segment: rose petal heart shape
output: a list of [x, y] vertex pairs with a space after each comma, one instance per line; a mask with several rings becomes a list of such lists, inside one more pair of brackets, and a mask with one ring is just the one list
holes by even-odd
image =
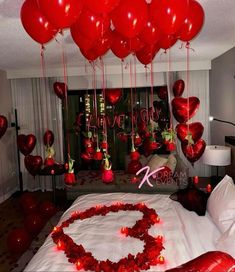
[[8, 126], [8, 122], [6, 117], [2, 115], [0, 115], [0, 138], [4, 135], [6, 131]]
[[181, 147], [184, 154], [188, 161], [192, 163], [196, 162], [203, 154], [205, 149], [206, 145], [205, 141], [203, 139], [199, 139], [195, 144], [189, 144], [181, 143]]
[[185, 123], [195, 115], [198, 109], [200, 104], [200, 100], [196, 97], [183, 98], [181, 97], [177, 97], [172, 100], [172, 111], [175, 118], [179, 123]]
[[178, 272], [193, 271], [202, 272], [206, 271], [209, 272], [230, 271], [234, 271], [235, 267], [235, 260], [233, 257], [226, 253], [218, 251], [211, 251], [205, 253], [190, 261], [177, 267], [172, 269], [166, 270], [166, 272]]
[[180, 80], [175, 81], [173, 87], [173, 93], [175, 97], [181, 97], [184, 91], [185, 87], [185, 83], [182, 79], [178, 79]]
[[64, 99], [65, 99], [67, 89], [67, 85], [65, 83], [61, 82], [56, 82], [53, 84], [53, 88], [55, 93], [59, 98], [63, 100]]
[[43, 160], [41, 156], [26, 155], [24, 160], [25, 166], [29, 173], [34, 176], [38, 174], [40, 172], [43, 162]]
[[26, 156], [27, 155], [28, 155], [32, 152], [35, 147], [36, 143], [36, 139], [35, 135], [31, 134], [27, 135], [21, 134], [19, 136], [18, 134], [17, 143], [18, 147], [21, 153]]
[[120, 101], [122, 94], [122, 93], [121, 89], [117, 88], [118, 89], [107, 89], [105, 93], [105, 97], [107, 102], [111, 105], [115, 105]]
[[44, 145], [48, 146], [52, 146], [54, 142], [54, 135], [52, 131], [51, 130], [47, 130], [44, 135], [43, 140], [44, 141]]
[[195, 142], [196, 142], [202, 137], [204, 130], [204, 126], [199, 122], [193, 122], [195, 123], [187, 124], [178, 124], [176, 127], [177, 136], [181, 142], [188, 143], [188, 141], [187, 136], [190, 135], [192, 136], [192, 140]]

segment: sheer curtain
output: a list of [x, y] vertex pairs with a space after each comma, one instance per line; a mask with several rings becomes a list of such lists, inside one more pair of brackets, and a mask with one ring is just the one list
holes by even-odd
[[[63, 135], [62, 124], [62, 108], [61, 101], [55, 94], [53, 90], [53, 83], [58, 80], [55, 78], [48, 78], [45, 80], [38, 78], [34, 78], [30, 79], [15, 79], [11, 80], [11, 87], [13, 103], [13, 107], [17, 110], [20, 129], [19, 134], [35, 134], [37, 141], [34, 151], [30, 154], [35, 155], [40, 155], [44, 160], [45, 156], [45, 147], [43, 141], [43, 136], [47, 129], [53, 131], [55, 137], [54, 148], [56, 153], [55, 158], [57, 162], [63, 162], [63, 140], [62, 133]], [[29, 174], [24, 165], [24, 155], [20, 154], [21, 169], [23, 177], [24, 190], [52, 190], [51, 177], [37, 176], [34, 178]], [[63, 188], [63, 176], [56, 176], [56, 183], [58, 188]]]
[[[200, 101], [200, 105], [198, 110], [194, 117], [188, 121], [189, 123], [196, 122], [201, 122], [204, 127], [204, 132], [202, 137], [208, 146], [210, 143], [209, 110], [209, 71], [205, 70], [199, 71], [190, 71], [189, 73], [188, 90], [189, 96], [194, 96], [198, 97]], [[210, 167], [202, 163], [200, 159], [192, 166], [190, 162], [186, 159], [181, 149], [181, 145], [179, 139], [177, 142], [177, 151], [180, 157], [182, 158], [189, 168], [189, 176], [195, 176], [195, 175], [203, 177], [204, 176], [210, 176]], [[174, 81], [178, 79], [183, 79], [187, 83], [187, 76], [186, 72], [178, 72], [170, 75], [171, 86]], [[187, 90], [186, 87], [182, 97], [187, 97]], [[179, 123], [173, 118], [173, 123], [174, 127]], [[171, 90], [171, 94], [170, 101], [174, 97]]]

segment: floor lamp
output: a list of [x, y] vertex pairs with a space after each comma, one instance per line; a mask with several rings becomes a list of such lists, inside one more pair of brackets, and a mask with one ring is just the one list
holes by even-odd
[[224, 123], [229, 124], [235, 126], [235, 123], [228, 121], [219, 119], [212, 116], [209, 116], [209, 120], [210, 122], [215, 121]]

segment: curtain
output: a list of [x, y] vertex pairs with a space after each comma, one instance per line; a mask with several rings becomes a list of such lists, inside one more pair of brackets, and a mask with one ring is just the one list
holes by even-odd
[[[58, 80], [55, 78], [48, 78], [44, 80], [39, 78], [35, 78], [31, 79], [15, 79], [11, 80], [11, 87], [13, 103], [13, 107], [17, 110], [18, 117], [18, 121], [20, 129], [19, 134], [35, 134], [37, 141], [34, 151], [30, 154], [35, 155], [40, 155], [44, 160], [45, 156], [45, 147], [43, 141], [43, 136], [47, 129], [51, 130], [55, 135], [54, 148], [56, 153], [55, 160], [60, 163], [63, 162], [63, 150], [62, 109], [61, 100], [56, 96], [53, 90], [53, 83]], [[20, 166], [23, 177], [24, 190], [52, 190], [51, 177], [47, 176], [39, 176], [33, 177], [29, 174], [24, 165], [24, 155], [20, 153]], [[63, 188], [63, 176], [57, 176], [56, 179], [57, 188]]]
[[[178, 79], [183, 79], [185, 83], [185, 89], [182, 97], [187, 98], [187, 92], [189, 96], [194, 96], [198, 97], [200, 101], [200, 105], [198, 110], [194, 117], [189, 120], [189, 123], [196, 122], [201, 122], [204, 127], [204, 132], [202, 137], [208, 146], [210, 143], [210, 138], [209, 117], [209, 71], [203, 70], [199, 71], [189, 71], [189, 79], [187, 83], [187, 76], [186, 72], [180, 72], [174, 73], [167, 77], [168, 79], [168, 86], [173, 86], [174, 81]], [[189, 175], [192, 176], [198, 175], [197, 176], [205, 177], [210, 176], [211, 172], [210, 167], [202, 163], [200, 159], [192, 166], [190, 162], [186, 159], [181, 149], [181, 145], [179, 139], [177, 142], [177, 151], [179, 155], [185, 163], [189, 168]], [[179, 123], [173, 118], [173, 123], [174, 127]], [[171, 90], [170, 101], [174, 98], [172, 91]], [[186, 89], [188, 84], [188, 90]]]

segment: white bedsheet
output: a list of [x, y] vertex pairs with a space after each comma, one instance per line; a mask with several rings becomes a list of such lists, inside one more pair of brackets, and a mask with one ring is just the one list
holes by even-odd
[[[161, 254], [165, 257], [165, 264], [152, 267], [149, 271], [164, 271], [167, 269], [175, 267], [196, 257], [207, 251], [216, 250], [215, 245], [216, 241], [221, 234], [212, 221], [208, 214], [200, 217], [196, 213], [187, 211], [178, 203], [171, 200], [168, 195], [159, 195], [119, 193], [111, 193], [109, 194], [92, 194], [79, 197], [64, 214], [59, 222], [61, 222], [70, 217], [71, 213], [77, 210], [82, 211], [97, 204], [110, 205], [119, 201], [126, 203], [135, 203], [144, 202], [147, 206], [156, 210], [161, 219], [161, 223], [152, 226], [149, 232], [151, 236], [164, 235], [164, 249]], [[121, 258], [126, 256], [130, 253], [135, 254], [142, 251], [143, 245], [141, 241], [130, 237], [122, 237], [120, 233], [120, 227], [133, 226], [138, 219], [142, 217], [142, 213], [134, 211], [121, 211], [117, 213], [109, 213], [104, 217], [98, 215], [82, 221], [78, 220], [67, 228], [63, 229], [65, 233], [70, 235], [76, 243], [83, 245], [85, 249], [91, 251], [96, 258], [100, 260], [110, 259], [112, 261], [117, 261]], [[63, 252], [58, 250], [55, 245], [50, 236], [49, 236], [43, 245], [30, 262], [24, 271], [30, 272], [43, 271], [47, 272], [76, 271], [74, 264], [69, 263]]]

